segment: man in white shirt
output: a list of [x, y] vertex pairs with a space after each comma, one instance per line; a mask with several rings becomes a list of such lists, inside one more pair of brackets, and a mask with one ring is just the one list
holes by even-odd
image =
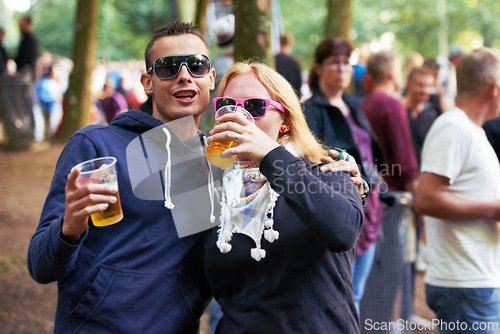
[[439, 328], [442, 333], [500, 333], [500, 165], [482, 127], [486, 121], [498, 117], [500, 110], [500, 51], [489, 48], [481, 48], [463, 56], [457, 66], [457, 89], [456, 106], [439, 117], [433, 124], [425, 140], [422, 155], [422, 171], [415, 193], [415, 206], [418, 212], [425, 215], [425, 224], [429, 257], [429, 265], [425, 277], [427, 302], [440, 321]]

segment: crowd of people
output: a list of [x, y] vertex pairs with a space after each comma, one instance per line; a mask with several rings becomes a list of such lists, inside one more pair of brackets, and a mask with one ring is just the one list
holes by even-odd
[[[73, 67], [72, 61], [67, 58], [53, 55], [49, 52], [40, 53], [39, 43], [34, 31], [34, 24], [31, 16], [23, 16], [18, 19], [18, 24], [21, 37], [16, 55], [9, 55], [2, 42], [6, 31], [0, 26], [0, 77], [6, 80], [13, 79], [27, 80], [32, 100], [31, 104], [33, 112], [31, 124], [34, 139], [39, 142], [50, 141], [56, 137], [63, 121], [63, 97], [68, 87], [69, 77]], [[129, 109], [140, 109], [142, 104], [148, 99], [141, 86], [139, 78], [143, 70], [142, 62], [130, 60], [132, 61], [110, 62], [99, 61], [93, 73], [91, 90], [93, 103], [92, 114], [92, 121], [96, 124], [108, 124], [118, 114]], [[15, 102], [6, 105], [15, 109]], [[7, 99], [2, 93], [2, 99]]]
[[[58, 282], [59, 293], [54, 332], [106, 332], [198, 333], [200, 318], [210, 301], [211, 331], [218, 333], [362, 333], [365, 319], [387, 324], [402, 319], [430, 327], [429, 321], [417, 318], [413, 309], [416, 270], [425, 270], [426, 302], [444, 324], [458, 321], [467, 325], [463, 333], [496, 333], [500, 332], [500, 52], [488, 47], [468, 52], [454, 46], [448, 59], [425, 59], [417, 53], [410, 54], [403, 67], [394, 49], [365, 53], [357, 71], [352, 61], [356, 48], [349, 40], [329, 36], [316, 45], [307, 85], [303, 83], [300, 63], [291, 55], [292, 35], [283, 35], [275, 69], [255, 62], [233, 62], [234, 17], [227, 13], [215, 24], [215, 40], [224, 51], [219, 59], [211, 59], [205, 37], [189, 23], [174, 22], [156, 29], [145, 51], [145, 67], [137, 62], [98, 64], [93, 81], [95, 125], [79, 130], [68, 142], [59, 159], [39, 224], [29, 245], [28, 270], [39, 283]], [[18, 20], [23, 37], [15, 62], [18, 73], [27, 67], [34, 78], [33, 85], [47, 125], [41, 138], [55, 136], [62, 118], [62, 98], [71, 68], [65, 60], [39, 55], [29, 16]], [[92, 226], [89, 216], [115, 203], [117, 189], [106, 185], [78, 185], [76, 163], [102, 156], [116, 156], [120, 198], [124, 216], [121, 222], [104, 228]], [[209, 141], [232, 141], [238, 143], [222, 155], [236, 155], [236, 163], [226, 169], [218, 169], [207, 162], [203, 153]], [[199, 131], [207, 110], [237, 104], [248, 110], [255, 120], [253, 124], [237, 113], [223, 116], [209, 133]], [[179, 224], [196, 225], [200, 215], [190, 211], [191, 201], [207, 204], [206, 222], [218, 212], [218, 225], [206, 224], [195, 233], [179, 238]], [[132, 174], [139, 165], [150, 171], [143, 184], [159, 190], [160, 197], [150, 201], [137, 196]], [[143, 156], [130, 156], [128, 145], [140, 137]], [[9, 72], [7, 52], [0, 48], [0, 74]], [[202, 187], [209, 190], [201, 197], [183, 197], [178, 194]], [[162, 152], [155, 163], [162, 167], [154, 169], [151, 152]], [[441, 333], [457, 333], [456, 329], [439, 327]], [[176, 157], [187, 154], [190, 158], [176, 164]]]

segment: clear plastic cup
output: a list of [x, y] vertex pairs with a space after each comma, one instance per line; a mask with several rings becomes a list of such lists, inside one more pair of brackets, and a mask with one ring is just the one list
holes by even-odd
[[[227, 157], [220, 157], [221, 153], [230, 148], [237, 146], [237, 142], [228, 140], [218, 142], [214, 141], [210, 142], [207, 149], [206, 156], [207, 160], [213, 165], [222, 168], [227, 168], [233, 165], [234, 161], [235, 163], [236, 156], [234, 155]], [[228, 105], [220, 108], [216, 111], [215, 116], [215, 120], [222, 116], [228, 113], [240, 112], [252, 123], [254, 123], [254, 119], [250, 113], [242, 107], [233, 105]], [[217, 126], [220, 123], [216, 123]]]
[[[74, 167], [80, 169], [80, 174], [77, 180], [77, 186], [81, 187], [82, 186], [89, 183], [98, 184], [107, 184], [118, 188], [117, 176], [115, 167], [117, 159], [113, 157], [103, 157], [86, 161], [79, 164]], [[115, 224], [123, 219], [123, 212], [121, 206], [119, 192], [114, 195], [118, 200], [114, 203], [109, 203], [108, 208], [100, 212], [92, 214], [91, 217], [93, 224], [100, 227]]]

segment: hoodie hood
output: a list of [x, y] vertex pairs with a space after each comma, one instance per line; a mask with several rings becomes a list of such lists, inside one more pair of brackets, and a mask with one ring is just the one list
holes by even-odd
[[146, 113], [139, 110], [131, 110], [126, 112], [122, 113], [115, 117], [109, 125], [114, 126], [120, 127], [128, 130], [132, 130], [135, 132], [142, 133], [164, 124], [163, 122], [152, 116]]

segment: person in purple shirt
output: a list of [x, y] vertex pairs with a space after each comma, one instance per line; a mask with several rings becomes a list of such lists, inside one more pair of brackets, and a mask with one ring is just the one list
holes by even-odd
[[116, 85], [115, 81], [108, 77], [103, 87], [103, 97], [99, 100], [100, 108], [103, 113], [108, 124], [118, 115], [123, 112], [128, 110], [128, 106], [125, 97], [118, 91], [116, 89]]
[[380, 259], [385, 263], [377, 273], [377, 280], [385, 283], [376, 289], [372, 297], [382, 301], [375, 313], [369, 316], [375, 321], [390, 321], [394, 311], [396, 296], [399, 289], [403, 289], [401, 313], [401, 318], [409, 319], [412, 313], [412, 277], [411, 268], [416, 256], [416, 232], [412, 202], [414, 185], [419, 173], [417, 161], [410, 130], [407, 111], [397, 96], [401, 88], [402, 76], [400, 63], [395, 52], [388, 50], [384, 50], [371, 55], [368, 61], [368, 72], [371, 90], [362, 105], [362, 109], [365, 113], [385, 152], [387, 165], [381, 171], [386, 187], [381, 186], [382, 197], [384, 201], [383, 209], [384, 213], [382, 227], [384, 239], [377, 245]]
[[418, 167], [412, 141], [406, 109], [397, 96], [401, 86], [402, 76], [399, 61], [395, 53], [391, 51], [381, 51], [370, 56], [368, 68], [373, 88], [371, 93], [363, 102], [362, 107], [385, 152], [387, 161], [386, 170], [381, 171], [390, 191], [412, 191], [418, 175]]

